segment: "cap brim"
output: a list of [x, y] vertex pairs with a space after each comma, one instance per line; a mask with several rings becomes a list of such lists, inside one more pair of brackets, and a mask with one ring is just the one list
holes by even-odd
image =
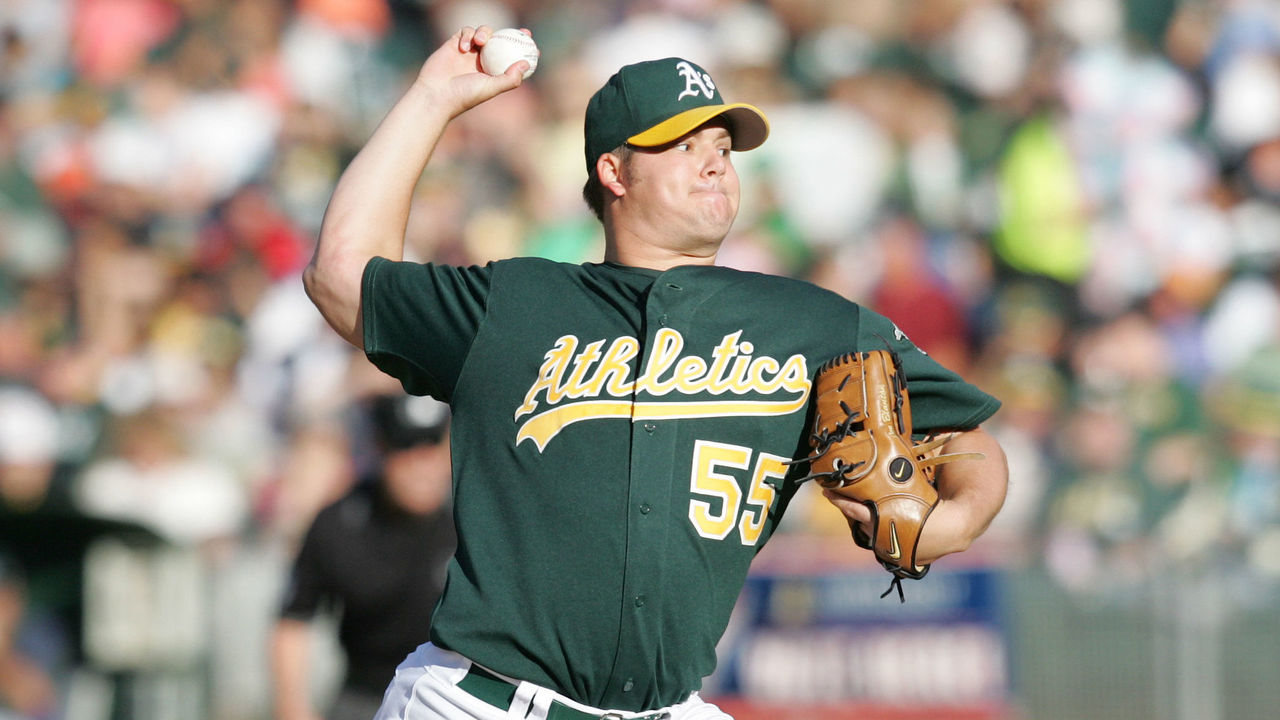
[[750, 150], [759, 146], [768, 138], [769, 125], [764, 113], [754, 106], [743, 103], [701, 106], [682, 112], [642, 132], [627, 138], [629, 144], [641, 147], [655, 147], [669, 143], [680, 138], [716, 117], [724, 116], [729, 123], [733, 150], [740, 151]]

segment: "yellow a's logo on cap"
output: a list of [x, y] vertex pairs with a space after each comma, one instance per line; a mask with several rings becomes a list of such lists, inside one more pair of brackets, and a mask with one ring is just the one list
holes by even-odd
[[676, 65], [678, 73], [686, 80], [686, 87], [676, 98], [677, 102], [688, 96], [695, 96], [700, 92], [708, 99], [714, 98], [715, 85], [710, 75], [700, 71], [687, 61], [681, 61]]

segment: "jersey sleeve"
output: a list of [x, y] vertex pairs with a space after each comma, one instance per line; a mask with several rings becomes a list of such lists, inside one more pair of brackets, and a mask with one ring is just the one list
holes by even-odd
[[371, 363], [400, 381], [406, 392], [417, 395], [430, 395], [446, 401], [450, 399], [468, 352], [479, 330], [485, 311], [490, 283], [491, 267], [455, 267], [393, 261], [374, 257], [365, 268], [362, 285], [362, 314], [364, 350]]
[[859, 326], [858, 347], [863, 349], [890, 348], [898, 354], [901, 360], [910, 396], [913, 430], [918, 433], [926, 433], [973, 429], [994, 414], [1001, 405], [999, 400], [966, 381], [956, 373], [940, 364], [918, 347], [889, 318], [863, 308]]
[[326, 601], [327, 596], [325, 588], [320, 532], [314, 523], [308, 530], [291, 568], [280, 606], [280, 617], [299, 620], [310, 620], [316, 616]]

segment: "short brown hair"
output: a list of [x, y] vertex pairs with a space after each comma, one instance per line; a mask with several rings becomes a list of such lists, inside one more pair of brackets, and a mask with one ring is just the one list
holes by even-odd
[[[592, 167], [581, 194], [585, 202], [597, 218], [603, 223], [603, 217], [605, 201], [605, 190], [599, 179], [594, 167]], [[624, 169], [633, 152], [632, 147], [624, 143], [610, 152], [619, 158]]]

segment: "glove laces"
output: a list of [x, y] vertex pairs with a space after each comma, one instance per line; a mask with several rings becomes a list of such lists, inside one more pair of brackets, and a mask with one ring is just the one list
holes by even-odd
[[885, 598], [896, 588], [900, 603], [905, 603], [905, 597], [902, 585], [902, 577], [894, 574], [889, 587], [885, 592], [880, 595], [881, 599]]

